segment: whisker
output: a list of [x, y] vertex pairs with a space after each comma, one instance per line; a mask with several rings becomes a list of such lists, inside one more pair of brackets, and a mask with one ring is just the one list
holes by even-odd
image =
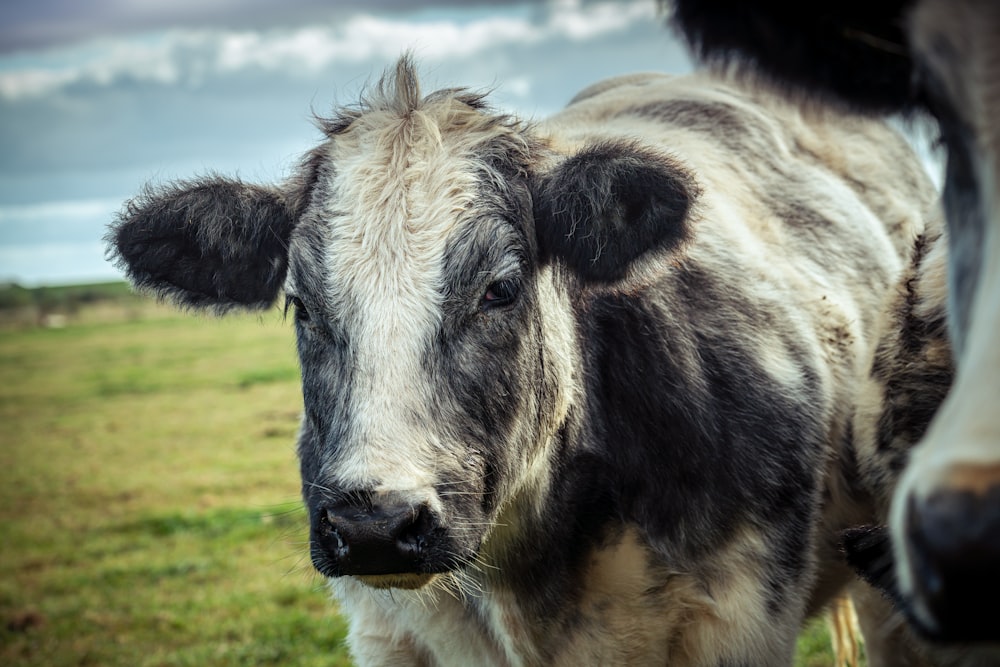
[[455, 528], [456, 527], [476, 527], [480, 526], [497, 527], [509, 527], [509, 524], [488, 521], [482, 522], [462, 521], [461, 524], [456, 524]]
[[305, 483], [308, 487], [316, 489], [330, 494], [334, 494], [334, 490], [324, 485], [319, 484], [315, 482], [310, 482]]
[[474, 558], [474, 563], [478, 566], [484, 567], [498, 572], [502, 571], [500, 567], [487, 562], [482, 556], [477, 554]]

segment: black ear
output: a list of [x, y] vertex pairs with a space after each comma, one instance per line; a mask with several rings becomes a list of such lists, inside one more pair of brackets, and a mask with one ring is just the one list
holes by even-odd
[[620, 142], [591, 146], [564, 161], [551, 172], [537, 179], [533, 194], [536, 228], [543, 259], [560, 258], [586, 280], [609, 282], [623, 278], [635, 260], [647, 253], [679, 245], [689, 235], [688, 213], [698, 194], [698, 188], [689, 174], [678, 163], [667, 156], [632, 143]]
[[221, 312], [234, 307], [265, 308], [274, 302], [283, 284], [288, 265], [288, 241], [295, 219], [277, 190], [214, 177], [192, 182], [174, 184], [158, 189], [148, 188], [143, 194], [127, 203], [105, 237], [109, 259], [122, 269], [136, 288], [150, 291], [162, 298], [169, 298], [183, 306], [211, 308]]
[[859, 576], [893, 602], [898, 609], [905, 609], [906, 603], [899, 591], [895, 574], [895, 561], [888, 527], [882, 526], [865, 525], [841, 531], [840, 537], [841, 541], [840, 546], [848, 564]]

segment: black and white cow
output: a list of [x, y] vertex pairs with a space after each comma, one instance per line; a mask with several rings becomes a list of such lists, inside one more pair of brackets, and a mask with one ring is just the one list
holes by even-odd
[[916, 157], [898, 135], [883, 124], [830, 112], [807, 114], [773, 96], [704, 76], [639, 75], [603, 82], [582, 92], [561, 113], [533, 125], [489, 111], [482, 96], [455, 88], [421, 96], [412, 61], [404, 58], [360, 102], [321, 123], [326, 140], [306, 156], [296, 176], [274, 188], [214, 177], [150, 190], [128, 204], [108, 235], [113, 253], [135, 285], [188, 307], [222, 310], [267, 307], [284, 291], [295, 320], [306, 405], [298, 441], [304, 497], [310, 515], [312, 559], [350, 618], [349, 645], [359, 664], [547, 665], [654, 664], [722, 666], [791, 664], [800, 625], [853, 579], [836, 554], [839, 530], [859, 522], [835, 497], [847, 476], [859, 382], [875, 349], [883, 312], [933, 214], [935, 195]]
[[1000, 322], [1000, 3], [995, 0], [884, 0], [880, 2], [778, 3], [743, 0], [660, 0], [672, 9], [671, 21], [701, 59], [767, 80], [798, 100], [819, 100], [866, 112], [927, 112], [937, 121], [947, 156], [944, 195], [950, 241], [948, 314], [958, 370], [954, 387], [918, 448], [907, 454], [887, 481], [896, 489], [890, 519], [894, 565], [885, 581], [920, 632], [937, 640], [991, 642], [1000, 647], [1000, 606], [979, 602], [1000, 597], [1000, 345], [996, 345]]

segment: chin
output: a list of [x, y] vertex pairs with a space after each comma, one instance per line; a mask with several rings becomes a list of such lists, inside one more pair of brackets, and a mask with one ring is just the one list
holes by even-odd
[[397, 589], [414, 590], [422, 588], [428, 585], [436, 579], [439, 575], [435, 574], [419, 573], [421, 574], [395, 574], [355, 576], [354, 578], [364, 585], [377, 589]]

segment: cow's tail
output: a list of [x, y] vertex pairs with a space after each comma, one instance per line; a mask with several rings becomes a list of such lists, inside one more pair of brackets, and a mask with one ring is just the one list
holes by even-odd
[[831, 605], [829, 610], [828, 621], [835, 658], [835, 667], [858, 667], [860, 663], [860, 644], [862, 639], [857, 615], [850, 597], [845, 594], [836, 598]]

